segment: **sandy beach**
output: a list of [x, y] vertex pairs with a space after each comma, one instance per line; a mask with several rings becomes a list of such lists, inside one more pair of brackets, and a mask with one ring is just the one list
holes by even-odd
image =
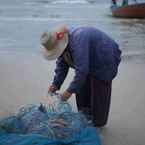
[[[43, 31], [48, 30], [57, 24], [61, 24], [65, 23], [69, 26], [91, 25], [96, 27], [105, 32], [118, 42], [119, 45], [123, 52], [122, 60], [119, 68], [118, 75], [113, 82], [112, 98], [111, 107], [108, 125], [98, 132], [102, 140], [102, 145], [144, 145], [145, 141], [145, 65], [145, 19], [116, 19], [112, 17], [109, 9], [110, 3], [108, 4], [103, 0], [104, 3], [101, 4], [101, 0], [99, 5], [97, 2], [92, 4], [85, 0], [72, 1], [66, 0], [47, 0], [42, 1], [38, 0], [4, 0], [0, 2], [0, 77], [0, 119], [14, 113], [22, 106], [28, 104], [38, 104], [41, 102], [46, 102], [47, 86], [52, 82], [55, 65], [55, 61], [51, 62], [45, 61], [39, 52], [40, 42], [40, 35]], [[61, 92], [68, 86], [73, 77], [73, 71], [70, 70], [69, 74], [62, 87]], [[74, 96], [69, 100], [73, 107], [76, 111], [75, 96]]]
[[[144, 78], [145, 70], [145, 55], [139, 56], [129, 56], [123, 57], [122, 61], [120, 65], [118, 75], [114, 81], [113, 86], [112, 101], [110, 115], [108, 125], [103, 129], [99, 133], [102, 139], [103, 145], [144, 145], [145, 137], [145, 112], [144, 114], [145, 106], [145, 88], [144, 90], [145, 82], [145, 76]], [[47, 86], [50, 84], [53, 77], [53, 70], [55, 66], [55, 62], [48, 62], [43, 59], [41, 55], [24, 55], [20, 54], [16, 55], [12, 54], [1, 54], [0, 61], [0, 108], [0, 117], [7, 116], [15, 112], [20, 106], [28, 104], [38, 104], [42, 102], [46, 101]], [[69, 74], [63, 86], [61, 91], [63, 91], [68, 85], [72, 78], [73, 71], [70, 70]], [[75, 106], [75, 97], [73, 96], [69, 101]]]

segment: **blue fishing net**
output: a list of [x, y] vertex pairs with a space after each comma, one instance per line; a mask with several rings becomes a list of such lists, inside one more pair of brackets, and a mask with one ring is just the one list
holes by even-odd
[[[42, 105], [44, 104], [37, 105], [31, 104], [33, 105], [27, 105], [20, 108], [16, 114], [7, 118], [1, 120], [0, 123], [0, 145], [6, 145], [10, 144], [17, 145], [33, 145], [35, 142], [35, 145], [42, 145], [46, 142], [46, 145], [50, 143], [53, 145], [57, 144], [58, 145], [64, 144], [75, 145], [81, 145], [85, 144], [84, 140], [89, 140], [85, 142], [88, 144], [86, 145], [92, 145], [91, 143], [94, 142], [93, 145], [99, 145], [100, 145], [100, 141], [99, 138], [96, 133], [96, 130], [90, 123], [82, 113], [77, 113], [73, 112], [71, 106], [67, 102], [63, 102], [59, 99], [59, 95], [56, 94], [52, 96], [53, 103], [52, 104]], [[86, 135], [85, 139], [81, 137], [85, 135]], [[24, 139], [25, 137], [25, 141], [24, 143]], [[92, 140], [89, 139], [92, 138]], [[81, 143], [82, 140], [82, 144]]]

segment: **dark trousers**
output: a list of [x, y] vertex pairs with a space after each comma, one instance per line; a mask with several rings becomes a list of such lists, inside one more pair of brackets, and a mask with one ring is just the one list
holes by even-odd
[[103, 126], [107, 124], [108, 116], [110, 107], [111, 95], [112, 85], [112, 81], [109, 81], [97, 80], [95, 77], [89, 76], [86, 81], [82, 88], [80, 90], [76, 95], [77, 106], [79, 111], [81, 111], [88, 116], [91, 116], [91, 118], [95, 126], [99, 127]]

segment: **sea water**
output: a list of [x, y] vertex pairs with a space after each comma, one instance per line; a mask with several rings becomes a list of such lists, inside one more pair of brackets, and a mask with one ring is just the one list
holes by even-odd
[[110, 9], [110, 5], [109, 1], [91, 0], [12, 0], [14, 1], [8, 0], [0, 0], [0, 53], [4, 52], [8, 52], [8, 53], [12, 52], [16, 53], [18, 52], [25, 53], [23, 52], [35, 53], [39, 53], [40, 40], [40, 34], [46, 30], [50, 30], [54, 26], [60, 24], [66, 24], [70, 26], [83, 26], [81, 25], [89, 26], [93, 26], [98, 28], [104, 31], [118, 42], [121, 48], [125, 54], [131, 53], [132, 55], [145, 53], [145, 19], [124, 19], [116, 18], [112, 17]]

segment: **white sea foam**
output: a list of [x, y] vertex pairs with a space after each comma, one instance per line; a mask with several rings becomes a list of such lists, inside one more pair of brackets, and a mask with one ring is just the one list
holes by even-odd
[[56, 4], [59, 3], [72, 3], [70, 4], [74, 3], [72, 4], [77, 3], [85, 4], [89, 2], [85, 0], [55, 0], [51, 2]]

